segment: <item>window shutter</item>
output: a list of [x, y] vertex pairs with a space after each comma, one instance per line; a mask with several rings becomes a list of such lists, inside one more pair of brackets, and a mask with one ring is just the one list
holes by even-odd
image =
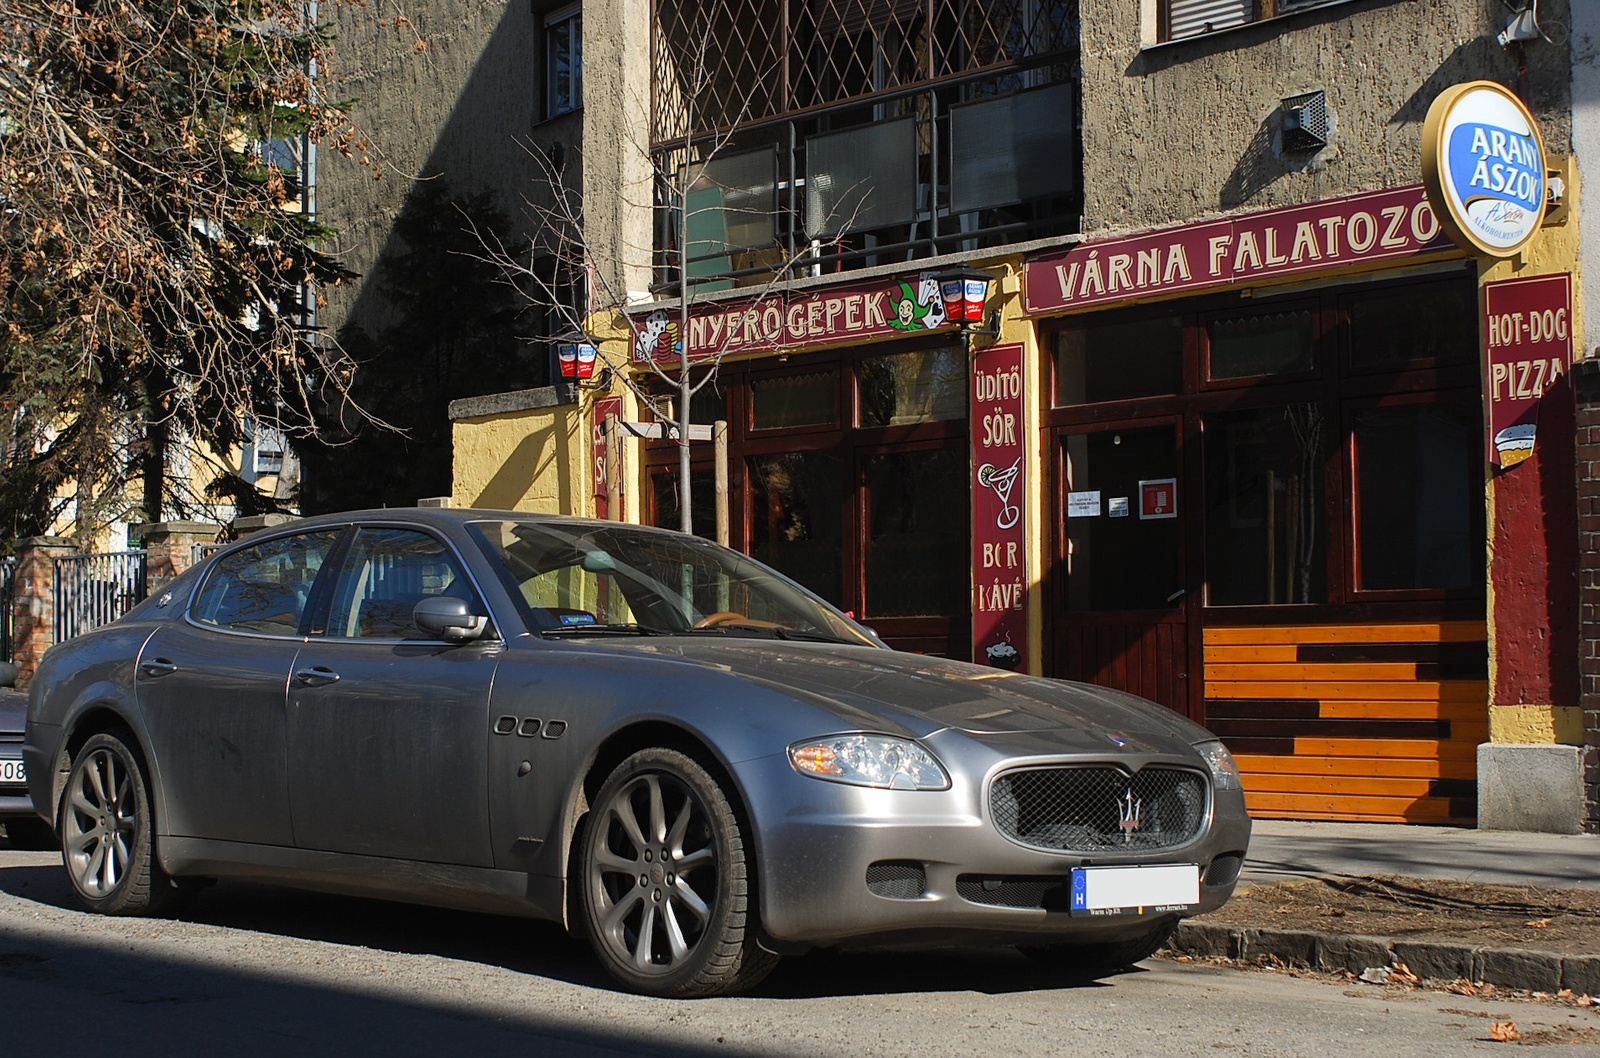
[[1168, 0], [1168, 39], [1179, 39], [1221, 29], [1245, 24], [1252, 21], [1254, 0]]

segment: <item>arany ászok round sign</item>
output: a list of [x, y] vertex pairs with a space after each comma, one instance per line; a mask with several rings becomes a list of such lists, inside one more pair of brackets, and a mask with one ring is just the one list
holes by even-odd
[[1424, 182], [1435, 213], [1446, 229], [1463, 248], [1496, 257], [1517, 255], [1536, 234], [1542, 222], [1546, 196], [1546, 151], [1536, 119], [1518, 97], [1496, 82], [1476, 81], [1445, 89], [1430, 107], [1423, 132], [1422, 163]]

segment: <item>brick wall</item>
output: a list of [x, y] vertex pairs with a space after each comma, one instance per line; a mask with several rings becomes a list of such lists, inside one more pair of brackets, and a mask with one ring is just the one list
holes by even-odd
[[1578, 495], [1580, 639], [1580, 698], [1585, 724], [1583, 755], [1585, 794], [1585, 827], [1591, 832], [1600, 832], [1600, 369], [1600, 363], [1585, 360], [1573, 373], [1577, 397], [1576, 420]]

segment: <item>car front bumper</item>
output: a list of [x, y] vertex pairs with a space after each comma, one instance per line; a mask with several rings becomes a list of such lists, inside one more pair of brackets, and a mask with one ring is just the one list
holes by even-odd
[[[855, 787], [797, 775], [782, 756], [744, 763], [738, 770], [754, 823], [760, 910], [765, 936], [778, 947], [909, 947], [956, 944], [1040, 944], [1123, 940], [1150, 931], [1158, 918], [1212, 911], [1231, 897], [1249, 840], [1250, 823], [1239, 791], [1214, 792], [1207, 820], [1195, 838], [1175, 848], [1129, 854], [1051, 852], [1023, 846], [1002, 835], [985, 815], [983, 795], [993, 771], [976, 783], [957, 776], [946, 791], [895, 791]], [[1073, 915], [1067, 903], [1074, 868], [1197, 864], [1201, 879], [1199, 904], [1180, 912]], [[880, 881], [886, 873], [895, 877], [887, 886]]]

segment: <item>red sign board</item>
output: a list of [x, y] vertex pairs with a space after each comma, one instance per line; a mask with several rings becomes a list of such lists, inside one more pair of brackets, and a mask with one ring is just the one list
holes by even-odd
[[608, 415], [615, 415], [620, 422], [623, 412], [623, 403], [621, 395], [595, 400], [591, 408], [592, 469], [593, 494], [595, 498], [596, 517], [603, 519], [610, 517], [608, 509], [608, 495], [606, 469], [607, 449], [605, 422]]
[[1540, 399], [1570, 370], [1572, 359], [1571, 275], [1563, 274], [1490, 283], [1484, 286], [1484, 344], [1487, 351], [1485, 384], [1489, 418], [1487, 457], [1490, 463], [1506, 469], [1523, 461], [1533, 453]]
[[1454, 249], [1419, 185], [1336, 198], [1297, 207], [1246, 214], [1212, 222], [1163, 229], [1125, 238], [1083, 243], [1068, 250], [1024, 262], [1024, 302], [1029, 314], [1046, 313], [1254, 282]]
[[1177, 517], [1176, 506], [1177, 483], [1176, 478], [1143, 480], [1139, 482], [1141, 501], [1140, 520], [1172, 519]]
[[[921, 334], [947, 325], [942, 297], [931, 272], [850, 285], [832, 286], [813, 292], [778, 292], [756, 300], [714, 303], [692, 309], [686, 330], [690, 359], [697, 361], [730, 354], [773, 350], [796, 345], [812, 345]], [[676, 362], [682, 354], [684, 335], [677, 313], [662, 309], [633, 321], [635, 335], [633, 358], [636, 362]]]
[[974, 484], [972, 489], [974, 597], [972, 642], [975, 661], [1011, 670], [1027, 671], [1025, 525], [1022, 506], [1027, 493], [1023, 420], [1023, 348], [1022, 344], [992, 346], [976, 354], [972, 371]]

